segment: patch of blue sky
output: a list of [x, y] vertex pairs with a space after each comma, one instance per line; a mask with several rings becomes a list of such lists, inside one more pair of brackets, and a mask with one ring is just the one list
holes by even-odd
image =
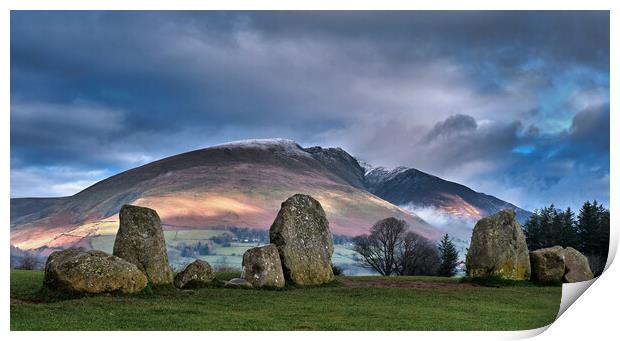
[[[569, 104], [575, 95], [583, 91], [587, 91], [595, 87], [609, 87], [609, 75], [601, 72], [596, 72], [589, 68], [577, 67], [553, 76], [553, 86], [548, 87], [541, 90], [537, 93], [538, 103], [538, 110], [541, 119], [536, 124], [539, 129], [545, 133], [559, 133], [570, 128], [573, 118], [577, 113]], [[607, 102], [609, 102], [609, 97], [607, 94]]]
[[521, 146], [513, 147], [512, 152], [516, 154], [527, 155], [531, 154], [536, 151], [536, 147], [531, 145], [525, 145]]
[[524, 71], [533, 71], [542, 69], [545, 65], [545, 63], [543, 59], [539, 58], [530, 58], [532, 59], [528, 59], [525, 63], [521, 64], [521, 69]]

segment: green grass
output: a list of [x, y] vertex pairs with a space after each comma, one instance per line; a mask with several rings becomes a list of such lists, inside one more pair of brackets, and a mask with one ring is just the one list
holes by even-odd
[[561, 286], [561, 282], [544, 284], [545, 283], [535, 283], [528, 281], [521, 281], [515, 280], [503, 279], [499, 277], [481, 277], [475, 278], [465, 277], [461, 277], [458, 282], [465, 283], [470, 283], [482, 286], [491, 287], [498, 287], [496, 288], [505, 287], [532, 286]]
[[[93, 296], [62, 300], [41, 296], [42, 271], [12, 270], [11, 275], [11, 330], [400, 330], [516, 330], [537, 328], [551, 323], [558, 313], [562, 287], [517, 286], [504, 287], [430, 288], [352, 288], [337, 284], [308, 288], [287, 287], [283, 290], [236, 290], [215, 287], [189, 291], [149, 289], [135, 296], [119, 295]], [[458, 279], [418, 277], [392, 277], [384, 280], [393, 281], [458, 282]], [[238, 273], [219, 273], [218, 280], [224, 280], [238, 276]], [[377, 280], [378, 277], [364, 277], [359, 280]]]
[[100, 236], [91, 237], [90, 241], [93, 248], [99, 250], [104, 251], [110, 253], [112, 253], [115, 240], [115, 235], [98, 235]]
[[259, 243], [231, 243], [231, 246], [222, 246], [216, 243], [212, 251], [215, 255], [222, 256], [229, 256], [233, 255], [237, 256], [241, 256], [249, 249], [257, 246], [264, 245]]
[[460, 278], [452, 277], [426, 276], [397, 276], [391, 277], [369, 276], [357, 276], [353, 277], [356, 281], [375, 281], [379, 279], [385, 282], [419, 282], [442, 283], [453, 283], [455, 284], [461, 282]]
[[225, 233], [227, 231], [215, 229], [192, 229], [190, 230], [180, 230], [164, 231], [164, 234], [167, 244], [171, 245], [175, 245], [182, 242], [189, 244], [196, 242], [209, 240], [209, 238], [219, 236]]

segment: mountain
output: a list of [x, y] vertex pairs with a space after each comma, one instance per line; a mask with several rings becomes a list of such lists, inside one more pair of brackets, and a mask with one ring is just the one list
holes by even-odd
[[359, 161], [340, 148], [331, 148], [311, 147], [304, 150], [312, 153], [314, 157], [354, 187], [367, 191], [422, 218], [432, 225], [439, 228], [460, 240], [460, 245], [467, 245], [473, 227], [477, 220], [505, 209], [511, 209], [515, 211], [518, 219], [521, 223], [525, 222], [531, 213], [516, 206], [490, 195], [477, 192], [466, 186], [425, 173], [414, 168], [398, 167], [390, 170], [383, 167], [374, 167], [364, 162]]
[[413, 205], [420, 207], [433, 207], [452, 215], [475, 219], [479, 219], [505, 209], [511, 209], [515, 211], [519, 220], [524, 221], [531, 213], [514, 205], [487, 194], [476, 192], [466, 186], [453, 182], [447, 181], [435, 176], [425, 173], [413, 168], [398, 167], [391, 171], [378, 167], [368, 171], [365, 176], [365, 186], [368, 191], [394, 204], [401, 206]]
[[24, 250], [33, 249], [46, 251], [71, 246], [93, 247], [92, 240], [100, 236], [114, 236], [118, 227], [118, 210], [126, 203], [150, 207], [157, 210], [167, 231], [201, 230], [230, 227], [268, 229], [276, 215], [282, 201], [296, 193], [310, 194], [322, 203], [334, 234], [352, 236], [364, 233], [376, 221], [389, 216], [394, 216], [406, 220], [413, 230], [428, 238], [437, 239], [447, 231], [466, 244], [475, 220], [505, 208], [513, 208], [521, 218], [529, 213], [511, 204], [456, 183], [447, 181], [411, 168], [400, 167], [390, 171], [380, 167], [373, 168], [359, 161], [341, 148], [302, 147], [293, 141], [280, 139], [238, 141], [176, 155], [129, 170], [101, 181], [72, 196], [59, 198], [11, 198], [11, 244]]
[[515, 211], [519, 220], [523, 223], [531, 213], [516, 206], [490, 195], [477, 192], [466, 186], [425, 173], [414, 168], [400, 167], [389, 170], [383, 167], [374, 167], [364, 162], [359, 161], [340, 148], [330, 148], [312, 147], [303, 149], [310, 153], [324, 165], [353, 186], [371, 193], [395, 205], [408, 208], [434, 208], [438, 213], [450, 215], [454, 218], [473, 219], [478, 220], [483, 217], [493, 214], [504, 209], [511, 209]]
[[235, 142], [173, 156], [115, 175], [69, 197], [40, 199], [26, 198], [11, 200], [11, 244], [22, 249], [51, 248], [75, 245], [87, 246], [91, 237], [115, 234], [118, 224], [118, 211], [123, 204], [129, 203], [154, 208], [159, 214], [166, 230], [207, 229], [217, 227], [239, 227], [268, 229], [273, 221], [282, 202], [295, 193], [309, 193], [323, 204], [333, 233], [351, 236], [363, 233], [377, 220], [390, 216], [396, 216], [407, 221], [415, 231], [429, 238], [437, 238], [441, 232], [418, 217], [364, 190], [363, 178], [356, 160], [344, 152], [333, 153], [331, 149], [303, 148], [289, 140], [273, 139]]
[[364, 184], [366, 189], [377, 196], [410, 212], [420, 216], [428, 222], [442, 229], [460, 240], [462, 245], [467, 244], [471, 234], [471, 229], [480, 218], [490, 215], [504, 209], [514, 210], [519, 221], [523, 224], [531, 214], [530, 212], [490, 195], [475, 191], [463, 185], [436, 177], [413, 168], [399, 167], [389, 170], [382, 167], [373, 168], [368, 166], [365, 173]]

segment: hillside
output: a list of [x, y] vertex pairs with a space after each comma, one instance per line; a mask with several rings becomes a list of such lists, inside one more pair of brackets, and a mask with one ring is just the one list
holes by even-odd
[[470, 218], [476, 220], [504, 209], [511, 209], [515, 211], [519, 221], [524, 222], [531, 213], [514, 205], [487, 194], [477, 192], [463, 185], [436, 177], [413, 168], [400, 167], [390, 170], [380, 167], [367, 170], [364, 182], [367, 190], [385, 200], [400, 206], [433, 207], [441, 211], [456, 217]]
[[[319, 200], [325, 209], [333, 233], [352, 236], [363, 233], [376, 221], [388, 216], [396, 216], [408, 221], [414, 230], [429, 238], [436, 238], [442, 233], [418, 217], [359, 188], [361, 181], [352, 183], [346, 167], [330, 167], [330, 159], [308, 152], [292, 141], [279, 139], [236, 142], [172, 156], [110, 177], [72, 196], [58, 199], [12, 199], [11, 244], [24, 249], [32, 249], [44, 246], [55, 247], [87, 242], [88, 237], [114, 234], [117, 227], [117, 212], [123, 204], [128, 203], [150, 207], [158, 211], [166, 230], [204, 229], [229, 226], [268, 229], [276, 215], [282, 201], [296, 193], [307, 193]], [[357, 163], [351, 158], [348, 162]]]

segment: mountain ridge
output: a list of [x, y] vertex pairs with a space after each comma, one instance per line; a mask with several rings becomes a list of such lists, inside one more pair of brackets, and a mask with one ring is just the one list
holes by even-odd
[[[151, 207], [158, 211], [166, 228], [207, 228], [217, 226], [230, 226], [268, 229], [282, 202], [295, 193], [307, 193], [317, 198], [323, 205], [329, 216], [334, 233], [352, 235], [363, 233], [377, 220], [388, 215], [394, 215], [406, 220], [423, 235], [432, 238], [437, 236], [439, 232], [414, 214], [408, 212], [350, 184], [346, 179], [330, 170], [326, 160], [321, 162], [291, 140], [253, 140], [249, 142], [225, 144], [174, 155], [109, 177], [69, 197], [42, 201], [37, 199], [11, 199], [11, 242], [21, 248], [31, 249], [47, 245], [60, 235], [79, 237], [114, 233], [117, 225], [117, 212], [123, 204], [128, 203]], [[40, 204], [39, 210], [26, 209], [29, 200]]]
[[236, 141], [174, 155], [122, 172], [102, 180], [71, 196], [58, 198], [11, 198], [11, 243], [27, 249], [54, 244], [62, 245], [63, 241], [82, 243], [84, 238], [104, 234], [113, 234], [118, 223], [116, 215], [123, 204], [131, 203], [155, 208], [161, 214], [165, 228], [205, 228], [211, 226], [237, 226], [266, 229], [275, 216], [280, 203], [294, 193], [305, 192], [316, 197], [324, 205], [334, 232], [349, 235], [363, 234], [375, 221], [390, 215], [405, 219], [418, 233], [435, 240], [444, 231], [418, 217], [407, 205], [432, 206], [454, 215], [463, 214], [478, 218], [501, 207], [520, 209], [497, 198], [476, 192], [465, 186], [447, 181], [412, 168], [401, 167], [390, 171], [380, 167], [369, 170], [357, 159], [341, 148], [302, 147], [294, 141], [285, 139], [261, 139]]
[[[434, 206], [441, 209], [442, 202], [454, 202], [455, 198], [451, 197], [453, 192], [466, 201], [475, 203], [474, 208], [482, 209], [471, 211], [472, 207], [463, 208], [461, 214], [475, 219], [479, 219], [503, 209], [510, 209], [515, 210], [519, 221], [524, 222], [531, 213], [514, 205], [489, 194], [476, 191], [467, 186], [424, 172], [412, 167], [400, 166], [390, 169], [380, 166], [374, 167], [352, 156], [341, 148], [325, 148], [317, 146], [303, 149], [318, 153], [322, 151], [330, 155], [332, 159], [336, 158], [343, 159], [349, 158], [355, 161], [356, 172], [350, 182], [354, 186], [368, 191], [391, 203], [401, 206], [413, 205], [418, 206]], [[418, 193], [427, 194], [421, 197], [414, 195]]]

